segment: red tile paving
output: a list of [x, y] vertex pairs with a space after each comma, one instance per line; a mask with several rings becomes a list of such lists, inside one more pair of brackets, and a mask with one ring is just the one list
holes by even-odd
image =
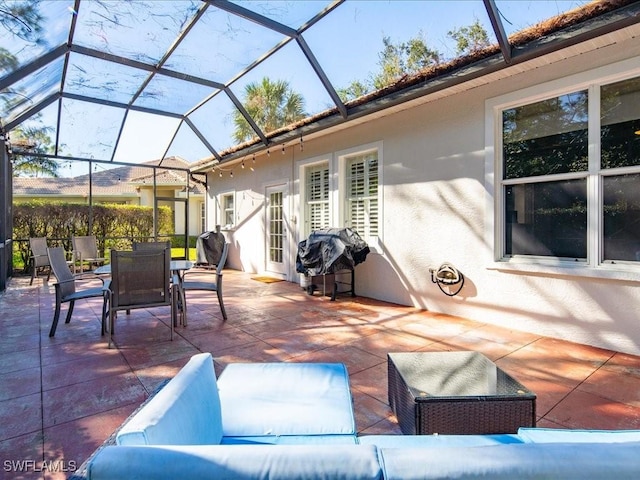
[[[227, 270], [224, 279], [228, 320], [223, 322], [215, 297], [198, 292], [189, 293], [189, 326], [176, 328], [173, 341], [169, 341], [169, 313], [160, 309], [119, 314], [114, 349], [107, 349], [106, 337], [100, 337], [100, 301], [79, 301], [70, 324], [60, 323], [54, 339], [47, 337], [53, 312], [53, 287], [39, 282], [30, 287], [27, 278], [13, 278], [8, 291], [0, 295], [0, 450], [3, 463], [0, 479], [64, 479], [72, 467], [81, 463], [163, 380], [172, 377], [192, 355], [203, 351], [213, 353], [218, 374], [231, 362], [320, 361], [344, 362], [349, 370], [358, 430], [364, 434], [401, 434], [387, 401], [387, 376], [386, 353], [396, 351], [479, 350], [537, 395], [538, 426], [561, 428], [640, 429], [640, 357], [559, 340], [361, 297], [340, 297], [334, 302], [320, 295], [308, 296], [297, 284], [282, 282], [266, 284], [253, 280], [249, 274]], [[9, 471], [5, 467], [7, 460], [17, 467]]]

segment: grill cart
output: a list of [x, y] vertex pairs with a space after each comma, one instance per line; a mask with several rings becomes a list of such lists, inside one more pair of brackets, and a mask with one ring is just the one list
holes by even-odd
[[196, 265], [211, 267], [217, 266], [220, 260], [225, 242], [225, 237], [217, 228], [216, 231], [208, 231], [201, 234], [196, 241]]
[[299, 242], [296, 263], [296, 271], [301, 274], [301, 285], [311, 295], [322, 285], [323, 295], [327, 294], [327, 287], [331, 288], [331, 301], [335, 300], [337, 294], [348, 293], [355, 297], [355, 277], [354, 270], [355, 266], [365, 261], [366, 257], [370, 251], [368, 246], [355, 231], [348, 228], [340, 229], [332, 228], [313, 231], [307, 239]]

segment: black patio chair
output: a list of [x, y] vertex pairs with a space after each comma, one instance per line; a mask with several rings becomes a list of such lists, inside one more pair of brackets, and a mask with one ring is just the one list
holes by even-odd
[[70, 322], [76, 300], [101, 297], [103, 298], [102, 316], [101, 321], [102, 325], [101, 334], [105, 333], [105, 324], [107, 309], [107, 304], [109, 300], [109, 280], [94, 276], [103, 282], [102, 286], [78, 289], [76, 283], [81, 277], [74, 275], [71, 271], [67, 262], [64, 249], [60, 247], [47, 248], [47, 253], [50, 265], [57, 282], [54, 284], [56, 301], [54, 316], [48, 337], [54, 337], [57, 327], [62, 303], [69, 303], [65, 324]]
[[110, 349], [115, 326], [115, 321], [118, 311], [125, 310], [129, 313], [133, 309], [169, 306], [171, 310], [171, 340], [173, 340], [173, 332], [177, 317], [177, 298], [178, 278], [172, 279], [170, 275], [170, 248], [131, 251], [123, 251], [111, 250], [111, 280], [110, 291], [108, 335]]
[[[185, 326], [187, 321], [187, 309], [186, 292], [196, 290], [216, 292], [221, 312], [224, 320], [226, 320], [227, 316], [224, 305], [223, 298], [222, 285], [223, 269], [228, 255], [229, 243], [225, 243], [222, 250], [222, 254], [218, 263], [215, 271], [207, 269], [195, 269], [187, 271], [183, 276], [182, 283], [182, 289], [185, 294], [185, 299], [183, 309], [184, 320]], [[186, 280], [192, 274], [198, 274], [198, 280]]]
[[82, 274], [84, 264], [88, 264], [90, 271], [95, 266], [99, 266], [105, 264], [106, 258], [99, 256], [97, 243], [97, 239], [95, 235], [91, 235], [89, 236], [73, 236], [72, 239], [74, 270], [77, 261]]
[[35, 237], [29, 239], [31, 254], [30, 260], [31, 276], [30, 285], [32, 285], [35, 277], [37, 276], [39, 269], [46, 268], [47, 270], [47, 282], [49, 281], [51, 273], [51, 267], [47, 253], [47, 239], [44, 237]]

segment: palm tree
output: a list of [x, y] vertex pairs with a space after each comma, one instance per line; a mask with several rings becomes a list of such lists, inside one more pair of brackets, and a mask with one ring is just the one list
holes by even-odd
[[[272, 81], [268, 77], [264, 77], [261, 82], [253, 82], [246, 85], [243, 106], [258, 126], [263, 132], [268, 133], [295, 122], [307, 116], [304, 110], [305, 101], [302, 95], [293, 91], [288, 82], [282, 80]], [[235, 111], [234, 116], [235, 127], [234, 138], [238, 144], [257, 136], [240, 111]]]

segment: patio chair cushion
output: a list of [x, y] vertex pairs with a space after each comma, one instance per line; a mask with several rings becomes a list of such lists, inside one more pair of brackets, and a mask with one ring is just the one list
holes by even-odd
[[237, 446], [232, 445], [209, 447], [197, 446], [147, 447], [107, 447], [98, 453], [89, 467], [88, 478], [96, 480], [133, 478], [148, 479], [176, 479], [187, 478], [191, 480], [214, 479], [251, 480], [269, 478], [281, 480], [330, 480], [341, 479], [364, 480], [378, 480], [382, 478], [375, 448], [371, 446], [347, 445], [337, 448], [333, 446], [271, 445], [259, 445]]
[[193, 356], [190, 360], [166, 386], [161, 390], [121, 428], [116, 437], [116, 444], [121, 445], [211, 445], [220, 443], [222, 436], [221, 410], [211, 353], [203, 353]]
[[355, 435], [355, 422], [346, 366], [338, 363], [264, 363], [248, 364], [236, 363], [227, 366], [218, 379], [218, 384], [222, 409], [223, 436], [306, 435]]
[[614, 444], [590, 443], [573, 444], [559, 443], [553, 445], [524, 443], [492, 446], [437, 448], [382, 448], [380, 452], [385, 480], [421, 480], [449, 478], [464, 479], [490, 478], [495, 480], [530, 479], [550, 478], [604, 480], [637, 479], [640, 467], [639, 442]]
[[597, 430], [575, 429], [528, 428], [522, 427], [518, 431], [518, 436], [526, 443], [609, 443], [632, 442], [640, 442], [640, 430]]

